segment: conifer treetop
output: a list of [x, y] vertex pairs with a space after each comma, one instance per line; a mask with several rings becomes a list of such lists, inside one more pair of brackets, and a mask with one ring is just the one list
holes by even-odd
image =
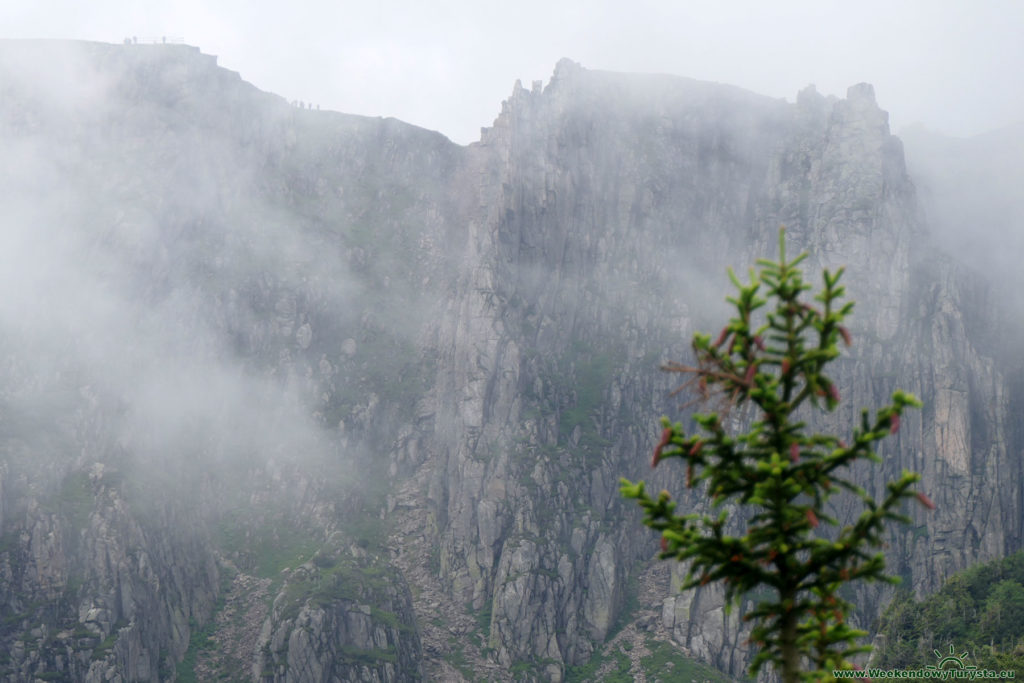
[[[897, 583], [898, 579], [884, 574], [883, 537], [887, 521], [911, 522], [899, 509], [903, 499], [914, 497], [931, 509], [931, 500], [912, 489], [920, 475], [904, 470], [900, 478], [887, 484], [885, 496], [879, 502], [851, 478], [851, 467], [860, 460], [880, 463], [875, 444], [898, 430], [904, 410], [922, 405], [913, 395], [895, 390], [890, 404], [877, 410], [873, 418], [865, 408], [848, 437], [811, 432], [796, 414], [805, 404], [822, 411], [833, 411], [841, 401], [839, 386], [826, 373], [828, 364], [840, 356], [839, 344], [852, 345], [852, 337], [843, 323], [853, 308], [853, 302], [843, 303], [842, 271], [823, 271], [823, 288], [807, 302], [810, 287], [798, 267], [807, 257], [806, 252], [787, 262], [784, 231], [780, 229], [778, 261], [758, 260], [759, 272], [750, 271], [748, 285], [728, 271], [737, 294], [728, 298], [736, 313], [713, 341], [708, 333], [693, 336], [696, 365], [669, 363], [661, 369], [689, 376], [679, 391], [696, 390], [699, 402], [716, 405], [718, 410], [694, 415], [698, 431], [687, 435], [681, 423], [662, 418], [662, 436], [653, 453], [652, 467], [671, 457], [686, 462], [686, 487], [703, 490], [711, 499], [710, 514], [679, 514], [668, 490], [650, 497], [643, 483], [621, 479], [621, 495], [637, 500], [644, 510], [644, 524], [661, 533], [661, 558], [689, 563], [683, 591], [718, 582], [724, 584], [727, 610], [755, 589], [772, 596], [758, 600], [742, 619], [753, 624], [749, 642], [758, 649], [749, 669], [754, 675], [768, 662], [786, 682], [830, 680], [832, 669], [851, 669], [850, 658], [871, 648], [857, 643], [867, 633], [846, 623], [853, 606], [838, 594], [842, 584], [853, 581]], [[860, 499], [864, 510], [855, 522], [843, 526], [825, 511], [828, 500], [843, 491]], [[755, 419], [745, 433], [729, 434], [724, 418], [730, 409], [753, 406]], [[732, 518], [747, 530], [738, 537], [725, 533]]]

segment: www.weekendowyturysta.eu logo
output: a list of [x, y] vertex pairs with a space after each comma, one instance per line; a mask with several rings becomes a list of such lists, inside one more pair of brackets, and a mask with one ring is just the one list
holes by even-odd
[[954, 646], [950, 645], [948, 652], [933, 651], [938, 661], [918, 669], [889, 669], [869, 668], [865, 670], [855, 670], [833, 671], [833, 676], [838, 679], [858, 679], [867, 681], [893, 679], [944, 680], [1015, 680], [1015, 671], [999, 671], [987, 669], [981, 669], [974, 665], [968, 664], [968, 655], [967, 651], [957, 654]]
[[955, 647], [951, 644], [947, 654], [942, 653], [938, 650], [932, 650], [939, 661], [934, 665], [928, 665], [924, 668], [931, 671], [944, 670], [953, 670], [972, 671], [977, 670], [976, 666], [967, 664], [968, 653], [965, 651], [958, 655], [955, 652]]

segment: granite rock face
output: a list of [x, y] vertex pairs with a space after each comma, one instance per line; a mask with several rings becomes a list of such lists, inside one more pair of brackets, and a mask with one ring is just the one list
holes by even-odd
[[[810, 251], [809, 270], [846, 265], [855, 343], [836, 365], [845, 402], [818, 425], [840, 430], [899, 387], [917, 393], [926, 403], [883, 448], [884, 466], [861, 474], [875, 491], [905, 468], [919, 470], [938, 511], [909, 510], [915, 525], [893, 531], [888, 561], [920, 593], [936, 588], [949, 573], [1021, 546], [1020, 435], [1012, 420], [1022, 392], [1020, 368], [988, 283], [941, 253], [933, 242], [902, 153], [869, 84], [854, 85], [843, 100], [804, 90], [792, 105], [727, 86], [678, 78], [595, 72], [563, 59], [548, 85], [517, 86], [479, 142], [465, 148], [401, 122], [298, 109], [257, 90], [190, 47], [10, 43], [0, 46], [0, 140], [10, 152], [0, 169], [7, 207], [4, 286], [38, 292], [4, 301], [0, 403], [0, 641], [2, 677], [13, 682], [52, 672], [73, 680], [169, 680], [198, 655], [216, 659], [217, 638], [255, 630], [217, 630], [224, 603], [241, 605], [231, 586], [267, 585], [268, 607], [237, 607], [263, 626], [250, 646], [229, 648], [257, 680], [561, 680], [631, 618], [638, 579], [657, 544], [617, 493], [618, 477], [644, 478], [700, 510], [700, 497], [686, 498], [679, 469], [646, 467], [659, 415], [680, 414], [660, 362], [685, 359], [693, 332], [722, 324], [725, 270], [772, 254], [780, 223], [793, 248]], [[744, 633], [713, 590], [678, 595], [679, 569], [658, 604], [661, 626], [686, 651], [736, 675], [749, 659]], [[869, 628], [888, 594], [862, 589], [857, 619]], [[36, 62], [62, 65], [32, 80], [20, 75]], [[857, 514], [840, 500], [837, 517]]]
[[339, 680], [378, 683], [419, 680], [420, 643], [416, 635], [409, 591], [398, 575], [364, 555], [351, 560], [339, 552], [333, 556], [322, 551], [310, 562], [290, 572], [264, 625], [260, 640], [258, 658], [253, 669], [253, 679], [278, 682]]

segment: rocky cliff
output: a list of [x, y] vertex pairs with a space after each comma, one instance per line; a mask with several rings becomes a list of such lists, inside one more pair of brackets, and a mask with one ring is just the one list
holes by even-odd
[[[856, 343], [838, 364], [845, 405], [825, 421], [837, 430], [899, 387], [918, 393], [927, 403], [886, 447], [884, 467], [862, 475], [876, 489], [905, 467], [918, 470], [939, 510], [892, 534], [889, 565], [923, 593], [954, 570], [1020, 548], [1020, 435], [1012, 420], [1020, 395], [1020, 372], [989, 285], [935, 248], [897, 140], [866, 83], [837, 100], [805, 89], [792, 104], [721, 85], [676, 78], [594, 72], [563, 59], [547, 86], [515, 87], [493, 126], [468, 148], [397, 121], [299, 109], [254, 88], [191, 47], [14, 42], [0, 46], [0, 172], [4, 205], [0, 417], [0, 651], [4, 680], [164, 680], [221, 675], [240, 680], [555, 680], [582, 675], [628, 635], [650, 653], [663, 642], [738, 675], [749, 658], [743, 634], [712, 591], [676, 596], [676, 583], [650, 562], [656, 543], [616, 492], [619, 475], [679, 491], [679, 471], [645, 469], [658, 415], [679, 413], [660, 362], [685, 358], [691, 334], [720, 321], [726, 268], [769, 254], [779, 224], [816, 267], [847, 265]], [[869, 628], [888, 595], [862, 591], [859, 618]], [[638, 676], [647, 660], [638, 655], [621, 665]]]

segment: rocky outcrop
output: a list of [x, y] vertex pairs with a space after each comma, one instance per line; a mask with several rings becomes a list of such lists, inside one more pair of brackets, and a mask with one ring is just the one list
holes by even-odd
[[[838, 366], [846, 407], [818, 421], [822, 429], [847, 430], [864, 406], [881, 405], [898, 386], [919, 393], [930, 407], [886, 447], [884, 468], [861, 474], [878, 491], [905, 466], [923, 472], [925, 490], [954, 495], [931, 520], [916, 510], [914, 528], [896, 532], [890, 564], [922, 592], [964, 564], [1004, 553], [1017, 535], [1018, 493], [993, 493], [970, 478], [957, 485], [942, 462], [985, 462], [1008, 473], [1017, 471], [998, 413], [980, 409], [1007, 391], [989, 343], [996, 318], [982, 284], [927, 247], [927, 235], [901, 150], [868, 84], [853, 86], [844, 101], [803, 91], [794, 107], [727, 87], [668, 78], [645, 79], [587, 71], [563, 61], [545, 90], [517, 88], [480, 144], [501, 182], [484, 230], [473, 233], [471, 250], [481, 265], [462, 281], [461, 307], [449, 326], [455, 372], [450, 391], [462, 386], [462, 401], [445, 416], [453, 438], [438, 448], [449, 463], [434, 485], [442, 511], [442, 570], [460, 599], [491, 606], [490, 641], [502, 663], [555, 659], [578, 664], [607, 634], [632, 566], [651, 549], [649, 537], [621, 533], [630, 517], [613, 492], [617, 475], [631, 473], [650, 442], [654, 415], [672, 410], [663, 401], [665, 380], [645, 371], [660, 360], [686, 357], [680, 342], [715, 318], [713, 285], [728, 262], [745, 264], [772, 252], [776, 227], [786, 224], [791, 246], [811, 252], [809, 269], [846, 267], [850, 293], [858, 302], [854, 331], [857, 344]], [[668, 598], [666, 623], [691, 650], [735, 674], [745, 669], [744, 639], [713, 592]], [[861, 618], [868, 627], [888, 594], [869, 589], [860, 593]], [[979, 496], [993, 516], [987, 532], [963, 534]], [[856, 514], [848, 501], [836, 504], [841, 520]], [[679, 487], [667, 473], [654, 482]]]
[[8, 654], [4, 664], [8, 680], [29, 680], [47, 673], [82, 681], [155, 680], [168, 676], [188, 648], [190, 625], [206, 619], [218, 591], [218, 574], [208, 544], [188, 531], [197, 522], [181, 510], [169, 510], [163, 515], [141, 519], [122, 494], [115, 473], [98, 462], [87, 471], [72, 471], [63, 478], [59, 489], [49, 495], [18, 500], [5, 530], [0, 585], [4, 610], [4, 638]]
[[290, 572], [263, 628], [259, 653], [253, 671], [253, 679], [278, 683], [340, 680], [373, 683], [392, 683], [421, 680], [419, 663], [420, 649], [409, 591], [395, 571], [359, 552], [354, 559], [338, 551], [332, 553], [321, 550], [311, 561]]
[[[809, 250], [808, 270], [846, 265], [856, 343], [837, 364], [844, 406], [815, 424], [839, 431], [898, 387], [916, 392], [927, 402], [884, 447], [885, 465], [859, 474], [876, 491], [905, 467], [920, 471], [940, 510], [892, 533], [889, 564], [922, 593], [958, 568], [1018, 548], [1020, 518], [1020, 437], [1011, 422], [1021, 391], [1019, 362], [988, 286], [934, 249], [903, 155], [869, 84], [854, 85], [843, 100], [803, 90], [793, 105], [726, 86], [678, 78], [596, 72], [563, 59], [547, 86], [515, 87], [493, 126], [468, 148], [401, 122], [292, 108], [184, 46], [123, 46], [10, 43], [0, 45], [0, 141], [11, 151], [0, 169], [14, 265], [0, 274], [9, 291], [38, 291], [43, 299], [11, 296], [0, 304], [0, 406], [0, 642], [7, 681], [53, 673], [77, 680], [169, 680], [179, 666], [207, 672], [249, 661], [253, 677], [278, 681], [402, 681], [423, 677], [560, 680], [626, 631], [638, 653], [660, 646], [636, 634], [652, 629], [727, 672], [739, 673], [749, 659], [743, 631], [713, 590], [677, 596], [679, 567], [656, 598], [641, 573], [656, 544], [617, 493], [618, 477], [647, 478], [700, 510], [704, 501], [679, 490], [680, 470], [645, 466], [659, 415], [680, 415], [661, 361], [685, 359], [691, 334], [721, 323], [728, 265], [743, 266], [772, 253], [779, 224], [786, 224], [791, 248]], [[888, 595], [862, 589], [858, 619], [869, 627]], [[45, 78], [24, 78], [44, 53], [67, 67]], [[644, 623], [621, 632], [639, 596]], [[237, 582], [259, 587], [260, 600], [240, 600]], [[239, 615], [245, 627], [224, 626], [227, 612]], [[835, 516], [856, 514], [840, 500]]]
[[[423, 146], [366, 139], [363, 126], [402, 137], [414, 128], [330, 115], [331, 141], [316, 145], [300, 129], [311, 122], [276, 97], [259, 92], [193, 49], [13, 42], [0, 46], [0, 137], [5, 148], [3, 197], [18, 265], [5, 269], [5, 284], [46, 296], [7, 297], [0, 317], [4, 374], [0, 436], [2, 539], [0, 550], [2, 612], [0, 678], [15, 681], [42, 675], [78, 680], [168, 680], [201, 667], [219, 638], [232, 636], [214, 617], [238, 606], [223, 603], [221, 557], [258, 580], [279, 578], [281, 569], [301, 565], [345, 519], [354, 544], [381, 542], [374, 536], [388, 469], [362, 444], [397, 432], [413, 412], [415, 391], [388, 390], [408, 381], [421, 388], [415, 330], [399, 336], [390, 323], [398, 311], [380, 304], [380, 291], [392, 287], [403, 300], [402, 277], [390, 278], [388, 238], [376, 243], [376, 229], [406, 223], [404, 212], [376, 201], [379, 158]], [[323, 260], [327, 210], [321, 207], [295, 225], [289, 217], [328, 184], [348, 189], [348, 216], [333, 214], [352, 233], [337, 255]], [[337, 177], [296, 181], [310, 151], [349, 158], [354, 180]], [[399, 658], [389, 663], [391, 680], [405, 680], [419, 671], [414, 622], [404, 621]], [[45, 53], [75, 78], [25, 80]], [[213, 660], [256, 662], [258, 648], [247, 640]], [[345, 647], [345, 636], [326, 631], [323, 637]], [[411, 196], [401, 205], [410, 212], [422, 199]], [[308, 232], [311, 240], [293, 238], [292, 228]], [[338, 294], [344, 280], [354, 288]]]

